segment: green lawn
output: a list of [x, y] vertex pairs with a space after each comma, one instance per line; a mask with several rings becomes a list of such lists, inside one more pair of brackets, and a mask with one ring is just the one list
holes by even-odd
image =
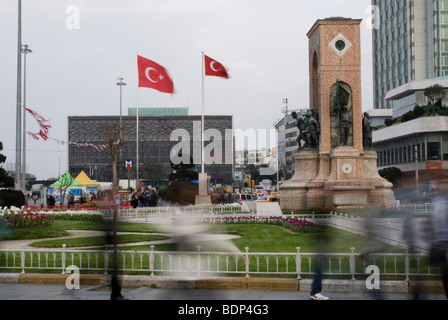
[[[108, 240], [106, 236], [95, 236], [91, 237], [84, 237], [64, 239], [60, 239], [40, 241], [33, 242], [30, 246], [41, 248], [61, 248], [64, 243], [68, 247], [66, 248], [76, 247], [99, 246], [103, 246], [109, 244]], [[169, 237], [160, 235], [136, 234], [126, 234], [122, 235], [117, 235], [117, 240], [118, 244], [141, 242], [161, 240], [169, 239]]]
[[[355, 247], [355, 252], [360, 252], [365, 245], [366, 238], [349, 232], [326, 226], [315, 226], [312, 233], [296, 233], [278, 226], [249, 224], [223, 224], [214, 226], [210, 232], [215, 233], [235, 234], [241, 237], [237, 239], [228, 240], [242, 252], [247, 246], [251, 252], [296, 252], [298, 246], [302, 252], [328, 252], [345, 253], [350, 252], [350, 247]], [[59, 237], [68, 235], [67, 230], [91, 230], [102, 231], [110, 229], [110, 225], [101, 222], [69, 221], [56, 220], [50, 228], [29, 230], [14, 230], [14, 239], [33, 239]], [[106, 242], [105, 237], [83, 237], [83, 238], [43, 241], [32, 243], [37, 247], [59, 247], [66, 243], [68, 247], [79, 246], [103, 246]], [[118, 232], [151, 233], [161, 232], [160, 226], [153, 224], [149, 224], [130, 222], [118, 222]], [[197, 250], [198, 245], [205, 251], [222, 251], [222, 241], [207, 241], [192, 243], [182, 243], [183, 249]], [[161, 236], [137, 234], [133, 235], [120, 236], [121, 243], [127, 243], [158, 240], [168, 238]], [[155, 245], [155, 251], [167, 251], [176, 250], [177, 246], [173, 244]], [[125, 250], [149, 250], [148, 245], [137, 246], [126, 246], [119, 249]], [[385, 245], [381, 251], [386, 252], [404, 252], [399, 248]]]
[[[3, 230], [0, 233], [0, 240], [23, 240], [32, 239], [53, 238], [66, 236], [70, 234], [65, 230], [81, 230], [102, 231], [111, 230], [112, 228], [110, 223], [84, 221], [55, 220], [52, 226], [47, 228], [25, 229]], [[157, 225], [153, 224], [148, 224], [124, 222], [118, 222], [117, 227], [118, 231], [125, 232], [134, 232], [151, 233], [158, 232]]]
[[[201, 251], [213, 251], [218, 252], [228, 250], [231, 245], [243, 252], [249, 246], [249, 252], [296, 253], [299, 246], [302, 253], [326, 252], [331, 253], [349, 253], [351, 247], [355, 247], [355, 253], [361, 252], [366, 244], [366, 238], [358, 235], [334, 228], [325, 226], [315, 226], [311, 233], [296, 233], [278, 226], [262, 224], [222, 224], [214, 226], [209, 232], [219, 234], [226, 234], [239, 235], [238, 239], [219, 241], [181, 242], [182, 250], [197, 251], [197, 246], [201, 246]], [[55, 221], [54, 225], [48, 229], [30, 230], [26, 234], [20, 230], [15, 230], [14, 235], [30, 239], [34, 239], [39, 236], [47, 238], [49, 234], [63, 233], [67, 230], [105, 230], [105, 224], [97, 222], [75, 221]], [[132, 232], [138, 234], [120, 235], [119, 239], [120, 243], [129, 243], [162, 239], [167, 239], [167, 237], [147, 233], [161, 232], [157, 225], [128, 222], [119, 222], [117, 231], [124, 232]], [[104, 249], [105, 237], [81, 237], [72, 239], [36, 241], [32, 246], [39, 247], [49, 247], [60, 248], [63, 244], [67, 244], [68, 248], [78, 246], [98, 246], [97, 248]], [[178, 244], [161, 244], [155, 246], [154, 251], [174, 251], [179, 249]], [[150, 251], [149, 245], [118, 246], [123, 251], [129, 250]], [[404, 252], [403, 249], [383, 244], [378, 252]], [[144, 267], [148, 265], [149, 254], [144, 254], [140, 257], [134, 257], [136, 264], [142, 263]], [[71, 257], [68, 263], [85, 266], [87, 259], [80, 260], [77, 254]], [[292, 271], [295, 266], [295, 259], [279, 263], [282, 271], [288, 263], [288, 269]], [[308, 260], [303, 258], [302, 263], [303, 272], [308, 266]], [[238, 264], [238, 269], [244, 268], [244, 261], [240, 260]], [[261, 258], [259, 267], [263, 267], [268, 263]], [[8, 257], [17, 260], [19, 266], [20, 255]], [[344, 259], [344, 270], [348, 268], [348, 259]], [[126, 264], [134, 263], [129, 256], [126, 260]], [[393, 259], [383, 262], [389, 265], [394, 263]], [[269, 266], [274, 267], [274, 260], [269, 260]], [[357, 260], [357, 270], [363, 265]], [[33, 265], [39, 260], [34, 256]], [[54, 264], [61, 263], [58, 257]], [[27, 262], [30, 258], [31, 254], [26, 256]], [[255, 264], [251, 263], [251, 268], [255, 268]], [[6, 263], [4, 258], [1, 263]], [[99, 264], [103, 263], [100, 258]]]

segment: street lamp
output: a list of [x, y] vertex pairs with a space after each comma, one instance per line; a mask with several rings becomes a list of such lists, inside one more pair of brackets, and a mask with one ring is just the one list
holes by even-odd
[[123, 78], [121, 76], [119, 79], [118, 77], [118, 81], [117, 85], [120, 86], [120, 126], [122, 123], [122, 87], [127, 85], [127, 84], [123, 82]]
[[21, 51], [24, 55], [24, 67], [23, 100], [23, 134], [22, 132], [23, 137], [22, 160], [22, 190], [26, 191], [26, 112], [25, 108], [27, 107], [26, 100], [26, 62], [27, 54], [34, 52], [28, 47], [30, 46], [26, 44], [21, 46]]
[[18, 32], [17, 55], [17, 92], [16, 115], [16, 151], [15, 174], [15, 189], [17, 190], [22, 189], [21, 176], [21, 161], [22, 157], [21, 153], [22, 147], [21, 145], [22, 139], [21, 135], [22, 133], [21, 127], [22, 123], [22, 117], [21, 113], [22, 109], [22, 95], [21, 82], [22, 84], [21, 75], [21, 66], [22, 68], [21, 59], [21, 50], [22, 28], [22, 1], [18, 0]]
[[418, 149], [416, 145], [414, 150], [415, 156], [416, 169], [415, 167], [416, 173], [416, 190], [417, 196], [419, 193], [419, 177], [418, 160]]

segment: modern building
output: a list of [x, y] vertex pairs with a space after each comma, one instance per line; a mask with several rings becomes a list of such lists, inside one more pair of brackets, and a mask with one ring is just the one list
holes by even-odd
[[298, 109], [296, 110], [292, 110], [284, 115], [281, 119], [277, 121], [274, 125], [278, 133], [278, 155], [280, 171], [284, 177], [289, 177], [293, 175], [294, 169], [294, 155], [298, 149], [297, 138], [299, 134], [299, 131], [297, 127], [297, 122], [291, 115], [294, 111], [304, 116], [306, 115], [309, 109]]
[[[413, 110], [416, 105], [424, 106], [431, 102], [424, 94], [426, 88], [436, 85], [439, 85], [448, 90], [448, 76], [441, 77], [416, 81], [412, 81], [404, 85], [392, 90], [387, 93], [385, 99], [392, 104], [392, 117], [396, 118], [401, 116], [408, 112]], [[442, 101], [442, 105], [448, 105], [448, 94]]]
[[448, 1], [444, 0], [372, 0], [372, 5], [377, 7], [377, 28], [373, 28], [373, 43], [374, 109], [391, 109], [398, 104], [386, 99], [388, 92], [411, 82], [440, 77], [448, 75]]
[[[171, 155], [174, 149], [190, 154], [197, 170], [201, 172], [201, 115], [184, 115], [185, 108], [170, 109], [169, 113], [163, 113], [164, 110], [145, 110], [141, 107], [138, 114], [157, 114], [155, 115], [139, 115], [139, 178], [144, 179], [145, 165], [152, 164], [161, 165], [166, 175], [171, 173]], [[68, 159], [69, 172], [75, 176], [83, 170], [92, 178], [97, 180], [112, 181], [111, 158], [107, 151], [101, 151], [100, 147], [104, 142], [101, 125], [107, 122], [119, 123], [120, 116], [69, 116], [68, 121], [68, 138], [70, 142], [68, 149], [69, 154]], [[205, 116], [205, 127], [206, 137], [205, 148], [213, 161], [205, 159], [205, 172], [209, 175], [212, 182], [225, 183], [231, 183], [234, 169], [233, 140], [233, 116]], [[132, 159], [133, 166], [130, 172], [131, 176], [135, 177], [136, 171], [136, 111], [133, 115], [123, 116], [122, 121], [126, 128], [126, 141], [118, 156], [118, 173], [120, 178], [124, 179], [128, 177], [124, 162]], [[216, 140], [207, 139], [207, 132]], [[181, 112], [182, 115], [178, 115], [172, 111]]]
[[402, 171], [403, 175], [401, 185], [414, 187], [417, 181], [420, 186], [418, 192], [430, 192], [430, 181], [445, 177], [448, 177], [448, 117], [442, 116], [432, 116], [428, 117], [423, 117], [406, 122], [398, 124], [379, 130], [373, 132], [373, 145], [378, 154], [378, 170], [390, 167], [397, 167]]

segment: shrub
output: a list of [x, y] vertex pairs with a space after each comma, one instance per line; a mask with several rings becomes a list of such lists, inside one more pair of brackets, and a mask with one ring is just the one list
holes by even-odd
[[24, 194], [20, 191], [14, 190], [0, 190], [0, 207], [20, 207], [24, 205], [25, 203], [25, 198]]
[[55, 220], [84, 221], [95, 222], [99, 222], [103, 221], [103, 215], [99, 213], [81, 212], [58, 212], [56, 213], [48, 213], [48, 216], [53, 217], [51, 218]]

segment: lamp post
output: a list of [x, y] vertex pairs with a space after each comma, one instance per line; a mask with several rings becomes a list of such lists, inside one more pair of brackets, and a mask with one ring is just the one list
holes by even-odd
[[118, 77], [118, 81], [117, 85], [120, 86], [120, 126], [122, 123], [122, 87], [127, 85], [127, 84], [123, 82], [123, 78], [121, 76], [119, 79]]
[[23, 131], [22, 135], [23, 135], [22, 141], [23, 145], [22, 152], [22, 190], [26, 191], [26, 112], [25, 108], [27, 107], [26, 100], [26, 62], [27, 54], [34, 52], [29, 48], [29, 45], [22, 45], [21, 51], [24, 55], [24, 66], [23, 99]]
[[418, 161], [418, 149], [416, 145], [414, 151], [415, 156], [415, 160], [416, 166], [415, 171], [416, 169], [416, 190], [417, 196], [419, 193], [419, 178]]
[[22, 154], [21, 156], [22, 144], [21, 146], [22, 138], [21, 136], [22, 132], [21, 127], [22, 117], [21, 113], [22, 109], [21, 94], [22, 94], [21, 85], [21, 49], [21, 39], [22, 31], [21, 24], [22, 8], [22, 4], [21, 0], [18, 0], [18, 36], [17, 59], [17, 90], [16, 113], [16, 144], [15, 179], [15, 189], [20, 191], [21, 187], [21, 162]]

